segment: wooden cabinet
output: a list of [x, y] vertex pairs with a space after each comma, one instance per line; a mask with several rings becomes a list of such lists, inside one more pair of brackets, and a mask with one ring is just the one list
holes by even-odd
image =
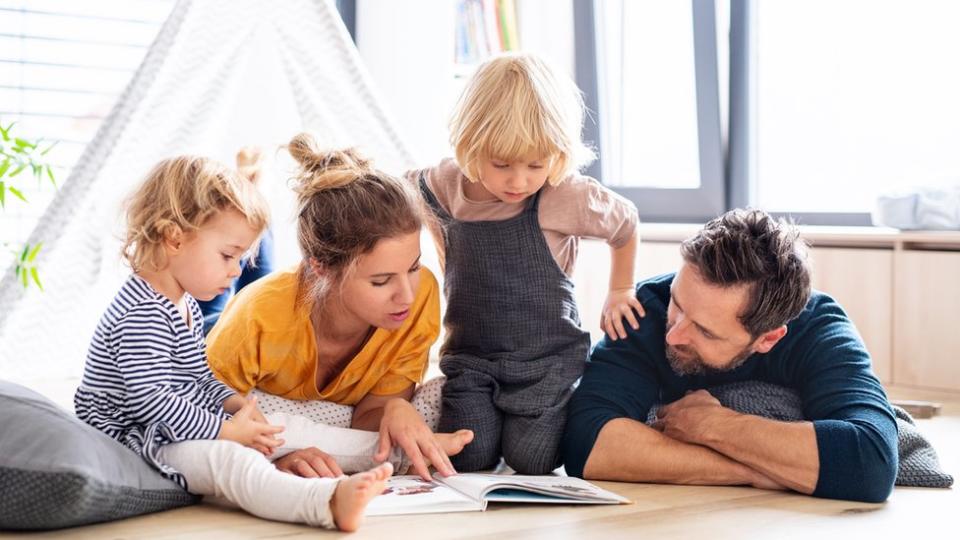
[[838, 301], [856, 326], [872, 357], [874, 373], [885, 383], [892, 382], [892, 335], [893, 273], [894, 249], [866, 249], [823, 247], [811, 248], [814, 288], [828, 294]]
[[898, 252], [895, 269], [894, 320], [894, 357], [893, 378], [896, 384], [954, 390], [960, 390], [960, 269], [960, 252], [911, 250]]

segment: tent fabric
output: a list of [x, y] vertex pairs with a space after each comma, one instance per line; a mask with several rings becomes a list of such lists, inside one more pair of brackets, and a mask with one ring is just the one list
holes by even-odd
[[[30, 235], [29, 242], [45, 244], [38, 259], [45, 290], [24, 290], [11, 269], [0, 278], [0, 377], [12, 380], [81, 374], [88, 344], [99, 318], [129, 271], [121, 262], [122, 202], [158, 160], [183, 153], [207, 155], [230, 164], [238, 147], [254, 144], [273, 150], [303, 129], [316, 133], [321, 143], [331, 147], [353, 146], [374, 159], [380, 169], [395, 171], [411, 168], [413, 161], [376, 94], [372, 82], [331, 0], [181, 0], [174, 8], [132, 79]], [[292, 222], [293, 198], [285, 182], [277, 181], [261, 187], [274, 206], [274, 222]]]

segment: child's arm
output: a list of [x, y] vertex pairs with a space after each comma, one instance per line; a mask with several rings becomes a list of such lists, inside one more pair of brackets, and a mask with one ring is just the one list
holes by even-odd
[[[255, 449], [269, 455], [273, 448], [281, 446], [285, 441], [274, 437], [285, 429], [281, 426], [274, 426], [267, 423], [256, 407], [256, 398], [252, 397], [248, 400], [236, 394], [244, 403], [235, 413], [232, 418], [224, 421], [217, 438], [223, 440], [230, 440]], [[231, 404], [236, 404], [236, 399]], [[265, 448], [269, 452], [264, 452]]]
[[223, 407], [226, 412], [232, 415], [237, 413], [247, 402], [247, 399], [243, 396], [234, 392], [228, 398], [223, 401]]
[[[255, 400], [255, 397], [248, 398], [239, 394], [233, 394], [225, 400], [223, 404], [223, 407], [226, 412], [232, 415], [236, 414], [251, 400]], [[265, 417], [259, 409], [255, 408], [253, 411], [253, 418], [258, 421], [264, 423], [269, 423]]]
[[626, 318], [633, 329], [639, 328], [639, 321], [632, 311], [636, 310], [640, 317], [645, 317], [645, 312], [641, 304], [636, 298], [634, 280], [634, 268], [638, 239], [635, 231], [627, 243], [618, 248], [611, 247], [611, 271], [608, 296], [602, 310], [601, 327], [611, 340], [615, 341], [619, 338], [626, 338], [627, 334], [622, 320]]
[[[124, 414], [132, 421], [146, 426], [163, 421], [176, 435], [177, 440], [215, 439], [221, 430], [223, 421], [217, 411], [193, 402], [179, 394], [173, 381], [175, 373], [174, 360], [178, 343], [172, 323], [162, 310], [151, 304], [146, 304], [132, 309], [116, 326], [114, 338], [117, 354], [115, 362], [122, 379], [122, 383], [125, 394]], [[147, 339], [144, 328], [151, 329]]]
[[[238, 396], [234, 390], [220, 380], [208, 369], [198, 382], [198, 386], [202, 392], [212, 397], [214, 403], [222, 403], [225, 411], [232, 414], [239, 410], [243, 405], [243, 399], [242, 395]], [[232, 410], [228, 408], [228, 401], [235, 396], [240, 400], [234, 399], [231, 403]]]

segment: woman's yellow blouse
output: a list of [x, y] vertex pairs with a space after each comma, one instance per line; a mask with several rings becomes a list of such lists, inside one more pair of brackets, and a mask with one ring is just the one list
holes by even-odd
[[353, 406], [368, 394], [387, 395], [400, 392], [412, 384], [421, 382], [427, 368], [429, 349], [438, 336], [440, 325], [439, 290], [435, 276], [425, 267], [420, 270], [420, 285], [408, 318], [400, 328], [395, 330], [376, 329], [364, 347], [342, 371], [321, 390], [316, 387], [317, 363], [316, 339], [309, 316], [311, 305], [307, 302], [298, 303], [298, 277], [296, 269], [275, 272], [245, 287], [229, 303], [207, 338], [208, 362], [215, 375], [238, 392], [245, 394], [253, 388], [288, 399], [305, 400], [325, 400]]

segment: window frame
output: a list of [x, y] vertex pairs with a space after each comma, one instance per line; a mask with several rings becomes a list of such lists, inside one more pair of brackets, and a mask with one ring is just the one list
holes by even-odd
[[[635, 203], [641, 218], [646, 221], [671, 222], [705, 221], [723, 212], [727, 203], [727, 185], [725, 181], [725, 152], [721, 121], [716, 25], [716, 5], [714, 0], [691, 0], [693, 11], [694, 52], [700, 181], [700, 187], [687, 189], [610, 186], [614, 190]], [[583, 92], [585, 104], [589, 112], [584, 124], [583, 139], [595, 145], [598, 159], [584, 172], [603, 182], [602, 166], [605, 154], [600, 135], [603, 105], [599, 101], [599, 67], [596, 54], [597, 46], [596, 12], [593, 0], [573, 0], [574, 18], [576, 82]]]
[[[695, 189], [609, 187], [634, 202], [642, 220], [657, 222], [705, 222], [733, 208], [744, 208], [756, 204], [757, 167], [756, 56], [756, 0], [730, 0], [729, 61], [729, 88], [726, 104], [728, 115], [726, 130], [722, 127], [719, 82], [716, 16], [716, 0], [690, 0], [693, 8], [694, 52], [701, 186]], [[584, 172], [603, 182], [603, 162], [605, 155], [600, 136], [603, 104], [599, 102], [599, 65], [597, 58], [596, 0], [573, 0], [574, 18], [576, 82], [580, 86], [589, 113], [584, 123], [583, 139], [596, 146], [598, 159]], [[787, 212], [770, 212], [774, 216], [788, 218], [805, 225], [872, 226], [870, 214], [865, 212]]]

